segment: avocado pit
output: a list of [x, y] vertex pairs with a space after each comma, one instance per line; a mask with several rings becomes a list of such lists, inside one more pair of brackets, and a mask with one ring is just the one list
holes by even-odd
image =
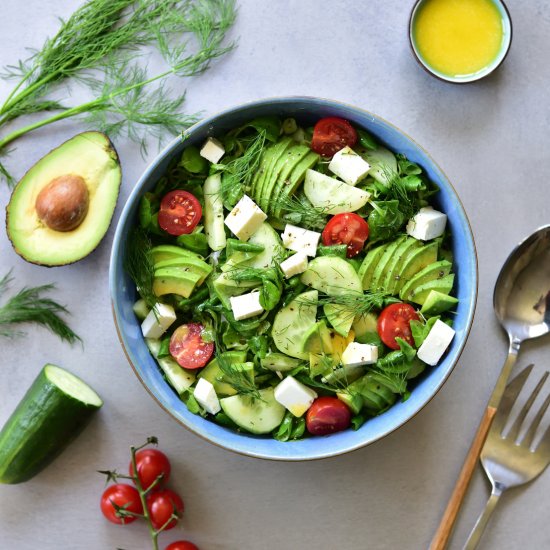
[[70, 174], [64, 174], [53, 179], [39, 192], [35, 205], [36, 212], [40, 220], [49, 228], [55, 231], [66, 232], [76, 229], [83, 221], [87, 215], [89, 204], [89, 192], [84, 179], [80, 175]]

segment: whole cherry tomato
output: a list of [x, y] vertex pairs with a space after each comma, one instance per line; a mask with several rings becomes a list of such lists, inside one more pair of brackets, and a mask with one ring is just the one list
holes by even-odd
[[165, 550], [199, 550], [199, 549], [196, 545], [189, 541], [175, 541], [166, 547]]
[[187, 191], [181, 190], [175, 190], [168, 193], [162, 198], [158, 215], [158, 222], [160, 227], [165, 231], [171, 235], [177, 236], [191, 233], [199, 222], [202, 216], [202, 209], [200, 204], [196, 197]]
[[188, 323], [177, 328], [171, 336], [169, 348], [170, 353], [181, 367], [188, 369], [196, 369], [204, 367], [208, 362], [213, 354], [214, 348], [213, 342], [207, 342], [203, 340], [202, 333], [204, 329], [202, 325], [198, 323]]
[[314, 435], [325, 435], [344, 430], [349, 427], [351, 420], [351, 410], [338, 398], [326, 396], [317, 398], [308, 410], [306, 416], [306, 425], [308, 432]]
[[319, 120], [314, 127], [311, 145], [311, 149], [317, 153], [325, 157], [331, 157], [340, 150], [347, 146], [352, 147], [356, 144], [358, 138], [358, 134], [351, 124], [347, 120], [337, 117], [327, 117]]
[[399, 349], [399, 345], [395, 338], [399, 337], [411, 345], [415, 345], [410, 326], [410, 321], [420, 319], [414, 308], [410, 304], [402, 303], [396, 303], [388, 306], [381, 312], [378, 319], [377, 328], [378, 333], [383, 343], [390, 348], [395, 350]]
[[[165, 525], [173, 514], [181, 517], [184, 510], [184, 505], [183, 501], [179, 495], [170, 489], [162, 489], [158, 491], [154, 491], [148, 495], [146, 501], [152, 524], [155, 529], [159, 529]], [[176, 526], [178, 519], [174, 519], [168, 523], [164, 529], [170, 529]]]
[[100, 507], [103, 514], [110, 522], [117, 524], [130, 524], [138, 518], [132, 516], [120, 517], [117, 515], [117, 511], [113, 504], [135, 514], [143, 514], [143, 509], [139, 494], [135, 487], [127, 484], [118, 483], [110, 486], [103, 492], [100, 502]]
[[[162, 474], [162, 478], [157, 486], [161, 486], [167, 482], [170, 476], [171, 468], [170, 462], [164, 453], [156, 449], [142, 449], [136, 453], [136, 460], [137, 472], [141, 485], [144, 490], [149, 488], [154, 481]], [[129, 473], [133, 478], [134, 472], [132, 462], [129, 463]]]
[[341, 244], [347, 244], [347, 257], [352, 258], [361, 252], [369, 235], [369, 225], [362, 217], [354, 213], [342, 213], [334, 216], [329, 220], [322, 233], [323, 244], [326, 246]]

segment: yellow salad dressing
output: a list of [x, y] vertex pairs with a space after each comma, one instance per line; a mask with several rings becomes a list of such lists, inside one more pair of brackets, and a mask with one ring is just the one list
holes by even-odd
[[498, 55], [501, 49], [504, 33], [502, 17], [493, 0], [426, 0], [419, 9], [414, 21], [413, 30], [413, 38], [418, 53], [425, 63], [437, 71], [449, 76], [457, 76], [473, 74], [487, 67]]

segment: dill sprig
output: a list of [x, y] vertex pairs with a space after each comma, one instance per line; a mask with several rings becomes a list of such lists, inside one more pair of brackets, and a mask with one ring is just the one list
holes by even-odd
[[157, 298], [153, 291], [154, 275], [154, 264], [151, 253], [152, 244], [146, 232], [140, 228], [134, 228], [128, 237], [126, 253], [124, 259], [124, 268], [136, 286], [137, 290], [148, 306], [152, 309], [157, 302]]
[[[52, 284], [34, 287], [25, 287], [7, 301], [0, 309], [0, 335], [6, 337], [12, 337], [24, 334], [13, 329], [12, 325], [27, 323], [35, 323], [46, 327], [63, 340], [72, 344], [82, 340], [72, 330], [60, 316], [60, 314], [68, 314], [68, 309], [51, 299], [43, 296], [56, 287]], [[0, 295], [4, 294], [12, 280], [11, 271], [0, 280]]]
[[304, 196], [290, 196], [283, 193], [277, 198], [274, 207], [276, 211], [281, 211], [281, 217], [284, 221], [303, 226], [312, 229], [323, 229], [326, 224], [328, 213], [327, 214], [328, 207], [324, 208], [314, 206]]
[[236, 157], [226, 164], [217, 165], [216, 168], [223, 171], [220, 189], [224, 206], [231, 210], [244, 194], [250, 190], [252, 179], [259, 166], [262, 153], [263, 153], [266, 139], [266, 133], [263, 129], [255, 137], [241, 156]]
[[386, 293], [378, 291], [366, 291], [362, 293], [356, 292], [343, 292], [337, 295], [331, 295], [321, 296], [315, 301], [302, 300], [300, 304], [309, 305], [315, 305], [322, 306], [328, 304], [341, 306], [355, 316], [360, 316], [365, 315], [374, 309], [382, 309], [385, 301], [389, 295]]
[[261, 399], [261, 395], [252, 375], [238, 366], [238, 364], [234, 364], [226, 357], [221, 353], [216, 355], [219, 366], [223, 374], [223, 381], [226, 382], [233, 387], [238, 394], [246, 395], [254, 399]]
[[[232, 49], [236, 43], [223, 45], [226, 33], [236, 18], [235, 0], [90, 0], [66, 21], [62, 21], [61, 30], [27, 61], [8, 68], [8, 76], [20, 79], [0, 109], [0, 126], [22, 115], [45, 110], [57, 110], [55, 114], [14, 130], [0, 140], [0, 151], [19, 137], [47, 125], [72, 117], [86, 115], [86, 121], [99, 130], [120, 133], [124, 128], [130, 138], [140, 143], [143, 151], [147, 137], [161, 137], [164, 132], [178, 133], [197, 119], [197, 115], [187, 116], [180, 112], [185, 98], [185, 91], [172, 96], [164, 81], [171, 75], [187, 77], [203, 73], [212, 61]], [[65, 106], [45, 96], [74, 77], [87, 85], [97, 94], [96, 98], [76, 106]], [[165, 69], [149, 77], [137, 47], [155, 44], [169, 66]], [[0, 172], [5, 178], [9, 179], [5, 165]]]

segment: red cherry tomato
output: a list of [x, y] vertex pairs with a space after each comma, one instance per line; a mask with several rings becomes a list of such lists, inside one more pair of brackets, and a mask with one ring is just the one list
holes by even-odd
[[344, 430], [349, 427], [351, 420], [351, 411], [343, 402], [334, 397], [319, 397], [313, 402], [306, 415], [306, 425], [308, 432], [314, 435], [325, 435]]
[[356, 144], [358, 137], [357, 132], [347, 120], [337, 117], [326, 117], [318, 121], [314, 127], [311, 145], [311, 149], [317, 153], [325, 157], [331, 157], [340, 150], [347, 146], [352, 147]]
[[158, 222], [160, 227], [171, 235], [177, 236], [191, 233], [199, 222], [202, 216], [202, 208], [195, 196], [188, 192], [183, 190], [175, 190], [166, 194], [161, 201], [158, 217]]
[[124, 517], [118, 517], [114, 504], [136, 514], [143, 514], [143, 509], [139, 494], [135, 487], [127, 484], [118, 483], [108, 487], [103, 493], [100, 502], [100, 507], [102, 512], [106, 519], [116, 524], [130, 524], [138, 518], [130, 516]]
[[[159, 529], [165, 525], [174, 513], [179, 518], [183, 513], [184, 509], [184, 505], [183, 501], [179, 495], [170, 489], [163, 489], [150, 493], [147, 498], [147, 504], [152, 524], [155, 529]], [[178, 520], [173, 518], [164, 529], [170, 529], [176, 526]]]
[[170, 353], [181, 367], [188, 369], [198, 369], [204, 367], [208, 362], [213, 354], [214, 348], [213, 342], [207, 342], [202, 339], [203, 325], [196, 323], [188, 323], [177, 328], [171, 336], [169, 348]]
[[[155, 480], [162, 474], [162, 478], [159, 484], [161, 486], [167, 482], [170, 476], [171, 468], [170, 462], [164, 453], [156, 449], [144, 449], [136, 452], [136, 460], [137, 472], [141, 485], [143, 489], [148, 489]], [[130, 461], [129, 470], [130, 476], [134, 476], [134, 471], [132, 463]]]
[[322, 233], [322, 240], [324, 245], [328, 246], [340, 244], [347, 244], [347, 257], [351, 258], [360, 253], [369, 235], [369, 225], [363, 218], [354, 213], [342, 213], [336, 215], [330, 219]]
[[175, 541], [166, 547], [165, 550], [199, 550], [199, 549], [196, 545], [189, 541]]
[[406, 341], [411, 345], [414, 345], [414, 341], [410, 327], [410, 321], [420, 319], [414, 308], [410, 304], [402, 303], [396, 303], [388, 306], [382, 311], [378, 319], [377, 328], [379, 336], [384, 344], [394, 350], [399, 349], [399, 344], [394, 340], [398, 337]]

